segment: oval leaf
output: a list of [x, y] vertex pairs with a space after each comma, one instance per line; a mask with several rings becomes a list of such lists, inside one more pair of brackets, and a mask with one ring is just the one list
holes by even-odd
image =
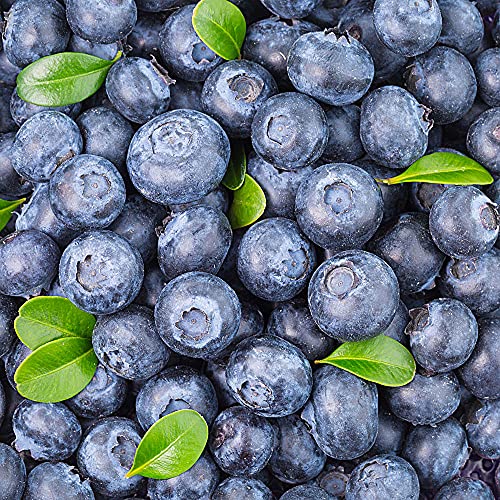
[[155, 479], [167, 479], [178, 476], [191, 468], [202, 454], [208, 439], [208, 426], [200, 414], [192, 410], [179, 410], [161, 418], [147, 431], [137, 448], [132, 467], [125, 477], [131, 477], [137, 475]]
[[264, 212], [266, 204], [265, 194], [257, 182], [247, 174], [245, 174], [244, 183], [238, 190], [234, 191], [233, 201], [228, 213], [229, 220], [233, 229], [241, 228], [249, 225], [256, 221]]
[[20, 98], [27, 102], [41, 106], [63, 106], [80, 102], [92, 95], [101, 87], [111, 66], [121, 57], [121, 52], [117, 53], [116, 57], [111, 61], [103, 59], [87, 54], [71, 52], [63, 52], [40, 58], [23, 69], [17, 77], [17, 92]]
[[19, 310], [19, 314], [14, 323], [15, 330], [21, 342], [32, 350], [37, 350], [40, 346], [57, 339], [67, 337], [78, 337], [91, 339], [93, 330], [96, 320], [94, 316], [77, 308], [73, 303], [66, 298], [53, 296], [45, 296], [32, 298], [23, 304]]
[[11, 217], [14, 210], [20, 205], [26, 201], [26, 197], [21, 199], [11, 201], [0, 199], [0, 231], [5, 228]]
[[411, 381], [415, 375], [416, 365], [413, 356], [402, 344], [391, 338], [384, 335], [380, 335], [373, 338], [357, 342], [347, 342], [338, 347], [330, 356], [315, 363], [327, 363], [347, 371], [361, 378], [381, 385], [393, 387], [405, 385]]
[[406, 171], [399, 175], [388, 179], [376, 179], [380, 183], [390, 184], [388, 185], [411, 182], [420, 182], [441, 184], [462, 185], [485, 185], [493, 183], [493, 178], [487, 170], [474, 160], [465, 156], [453, 153], [443, 152], [437, 152], [422, 157], [411, 165]]
[[247, 163], [245, 151], [243, 143], [238, 141], [231, 144], [231, 155], [227, 171], [222, 181], [222, 184], [229, 189], [234, 191], [240, 188], [243, 184], [245, 178]]
[[52, 403], [63, 401], [72, 397], [82, 391], [88, 384], [94, 376], [98, 362], [90, 339], [73, 337], [60, 339], [47, 343], [29, 355], [18, 368], [14, 377], [18, 392], [24, 397], [37, 402]]
[[196, 6], [193, 12], [192, 22], [194, 29], [201, 40], [214, 52], [221, 57], [227, 60], [236, 59], [240, 57], [240, 50], [246, 34], [246, 22], [244, 17], [239, 8], [232, 3], [226, 0], [201, 0]]

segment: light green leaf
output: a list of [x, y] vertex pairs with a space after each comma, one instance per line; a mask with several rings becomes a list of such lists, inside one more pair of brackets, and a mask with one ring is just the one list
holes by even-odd
[[229, 189], [234, 191], [238, 189], [243, 185], [245, 178], [247, 163], [245, 151], [243, 143], [239, 141], [234, 141], [231, 145], [231, 155], [227, 171], [222, 181], [222, 184]]
[[26, 197], [21, 199], [11, 201], [0, 199], [0, 231], [5, 228], [11, 217], [14, 210], [20, 205], [26, 201]]
[[264, 212], [266, 205], [266, 200], [264, 192], [256, 181], [247, 174], [245, 174], [244, 183], [238, 190], [234, 191], [233, 201], [229, 210], [228, 215], [229, 220], [233, 229], [241, 228], [249, 225], [255, 222]]

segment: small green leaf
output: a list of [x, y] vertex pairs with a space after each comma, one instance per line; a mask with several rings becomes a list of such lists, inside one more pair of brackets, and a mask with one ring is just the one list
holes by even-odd
[[347, 371], [361, 378], [381, 385], [394, 387], [405, 385], [411, 381], [415, 375], [416, 365], [413, 356], [402, 344], [391, 338], [384, 335], [357, 342], [347, 342], [341, 345], [328, 357], [315, 363], [327, 363]]
[[72, 337], [58, 339], [43, 345], [29, 355], [21, 364], [15, 372], [14, 380], [17, 385], [18, 392], [24, 397], [37, 402], [52, 403], [63, 401], [72, 397], [80, 392], [86, 387], [93, 377], [97, 368], [98, 360], [93, 350], [91, 339]]
[[264, 212], [266, 205], [266, 200], [264, 192], [256, 181], [247, 174], [245, 174], [244, 183], [238, 190], [234, 191], [233, 201], [228, 213], [229, 220], [233, 229], [241, 228], [249, 225], [256, 221]]
[[245, 150], [242, 142], [238, 141], [231, 144], [231, 155], [227, 171], [222, 181], [222, 184], [229, 189], [234, 191], [240, 188], [244, 183], [247, 164]]
[[146, 433], [137, 448], [132, 467], [125, 476], [130, 477], [137, 475], [155, 479], [167, 479], [175, 477], [190, 469], [202, 454], [208, 439], [208, 427], [202, 416], [195, 411], [186, 409], [173, 412], [159, 419]]
[[26, 201], [26, 197], [21, 199], [11, 201], [0, 199], [0, 232], [6, 226], [10, 219], [13, 211], [20, 205]]
[[92, 95], [101, 87], [111, 66], [121, 57], [122, 53], [118, 52], [115, 58], [111, 61], [99, 58], [88, 54], [72, 52], [63, 52], [40, 58], [23, 69], [17, 77], [17, 92], [20, 98], [27, 102], [41, 106], [63, 106], [80, 102]]
[[375, 179], [380, 183], [388, 184], [388, 185], [411, 182], [421, 182], [439, 184], [464, 185], [485, 185], [493, 183], [493, 178], [487, 170], [474, 160], [465, 156], [453, 153], [443, 152], [437, 152], [422, 157], [411, 165], [406, 171], [399, 175], [388, 179]]
[[69, 337], [78, 337], [91, 339], [93, 330], [96, 320], [94, 316], [77, 308], [73, 303], [66, 298], [53, 296], [34, 297], [24, 303], [19, 310], [19, 314], [14, 323], [15, 330], [20, 340], [33, 351], [47, 343], [60, 338]]
[[229, 60], [240, 58], [240, 50], [246, 34], [246, 24], [245, 19], [239, 8], [232, 3], [226, 0], [201, 0], [194, 9], [192, 18], [192, 22], [194, 29], [199, 37], [211, 50], [224, 59]]

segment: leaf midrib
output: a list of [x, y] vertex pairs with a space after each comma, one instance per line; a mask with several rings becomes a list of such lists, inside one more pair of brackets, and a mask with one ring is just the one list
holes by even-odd
[[61, 78], [54, 79], [40, 80], [25, 80], [23, 84], [33, 87], [46, 86], [55, 84], [63, 82], [69, 80], [73, 80], [77, 78], [89, 76], [99, 72], [101, 72], [112, 65], [108, 64], [96, 70], [90, 71], [90, 72], [74, 74], [74, 75]]
[[370, 358], [366, 358], [362, 357], [357, 358], [341, 356], [337, 356], [339, 357], [331, 358], [329, 361], [333, 362], [338, 360], [343, 361], [366, 361], [370, 362], [374, 364], [378, 364], [386, 366], [389, 366], [397, 368], [404, 370], [411, 371], [408, 367], [396, 364]]
[[[46, 327], [48, 327], [54, 330], [68, 334], [67, 336], [69, 337], [84, 338], [89, 338], [87, 337], [83, 337], [71, 331], [64, 328], [55, 327], [55, 326], [49, 323], [46, 323], [37, 319], [28, 318], [28, 317], [20, 315], [18, 319], [23, 319], [23, 320], [32, 322], [39, 325]], [[58, 339], [54, 339], [52, 340], [56, 340]]]

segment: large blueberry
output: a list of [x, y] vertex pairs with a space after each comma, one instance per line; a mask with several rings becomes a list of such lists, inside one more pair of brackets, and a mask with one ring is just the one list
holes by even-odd
[[10, 133], [0, 134], [0, 195], [4, 198], [9, 197], [20, 198], [31, 191], [33, 188], [32, 184], [25, 179], [20, 175], [16, 171], [13, 167], [12, 155], [11, 153], [15, 138], [15, 132], [8, 132]]
[[482, 100], [490, 106], [500, 106], [500, 47], [484, 50], [477, 59], [474, 67], [477, 80], [479, 94]]
[[263, 483], [259, 480], [251, 478], [230, 477], [219, 484], [211, 497], [212, 500], [231, 500], [235, 499], [244, 500], [273, 500], [273, 495], [270, 489]]
[[484, 482], [478, 479], [474, 479], [467, 477], [460, 477], [447, 482], [437, 493], [433, 500], [469, 500], [476, 497], [479, 500], [494, 500], [493, 492], [490, 489]]
[[11, 447], [4, 443], [0, 443], [0, 482], [2, 486], [1, 496], [2, 500], [21, 500], [25, 486], [26, 478], [26, 470], [25, 465], [20, 455], [15, 452]]
[[500, 401], [487, 401], [472, 403], [462, 418], [462, 423], [465, 425], [468, 441], [473, 450], [481, 456], [489, 459], [496, 460], [500, 459]]
[[384, 407], [379, 406], [379, 411], [378, 415], [379, 419], [377, 437], [373, 446], [370, 450], [370, 453], [396, 455], [400, 453], [408, 430], [408, 424], [404, 421], [396, 417]]

